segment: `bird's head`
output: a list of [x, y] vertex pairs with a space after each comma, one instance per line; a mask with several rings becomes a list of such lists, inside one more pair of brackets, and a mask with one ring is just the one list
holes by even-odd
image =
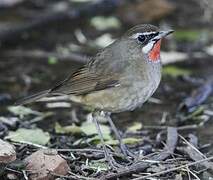
[[161, 39], [173, 32], [175, 32], [173, 30], [161, 31], [158, 27], [148, 24], [144, 24], [142, 25], [138, 25], [132, 28], [126, 32], [125, 36], [132, 45], [137, 48], [141, 50], [139, 51], [142, 52], [143, 56], [144, 54], [147, 60], [147, 57], [149, 61], [154, 62], [159, 62], [160, 60], [160, 53]]

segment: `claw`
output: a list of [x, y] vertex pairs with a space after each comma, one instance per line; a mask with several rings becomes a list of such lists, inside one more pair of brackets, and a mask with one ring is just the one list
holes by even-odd
[[137, 157], [134, 153], [129, 150], [125, 144], [121, 143], [120, 146], [122, 152], [127, 158], [127, 160], [133, 162], [136, 158], [137, 160]]
[[108, 150], [106, 146], [103, 146], [105, 158], [108, 163], [109, 163], [110, 167], [114, 170], [116, 170], [120, 168], [124, 168], [123, 167], [121, 164], [117, 163], [115, 159], [113, 157], [111, 153], [110, 155], [109, 148]]

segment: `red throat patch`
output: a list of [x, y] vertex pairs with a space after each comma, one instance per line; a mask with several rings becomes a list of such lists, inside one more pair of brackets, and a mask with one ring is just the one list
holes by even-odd
[[161, 40], [159, 40], [153, 47], [151, 51], [149, 52], [148, 57], [149, 55], [149, 60], [151, 60], [153, 62], [157, 62], [160, 58], [160, 52]]

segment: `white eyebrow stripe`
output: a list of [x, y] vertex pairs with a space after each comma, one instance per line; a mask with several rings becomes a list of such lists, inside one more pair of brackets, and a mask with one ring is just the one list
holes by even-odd
[[156, 34], [158, 32], [153, 32], [155, 31], [151, 32], [137, 33], [133, 34], [130, 38], [136, 39], [138, 36], [143, 35], [147, 35]]

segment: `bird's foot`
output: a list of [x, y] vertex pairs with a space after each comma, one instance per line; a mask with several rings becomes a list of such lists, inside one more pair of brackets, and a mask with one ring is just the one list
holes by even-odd
[[117, 170], [124, 167], [124, 166], [120, 164], [116, 161], [112, 155], [111, 155], [107, 157], [106, 158], [107, 163], [108, 162], [110, 167], [114, 170]]
[[105, 146], [103, 148], [106, 161], [108, 162], [110, 167], [114, 170], [116, 170], [120, 168], [123, 168], [123, 165], [120, 164], [116, 161], [111, 153], [110, 151], [109, 153], [109, 149]]
[[120, 146], [121, 152], [125, 155], [125, 159], [128, 161], [128, 165], [130, 165], [137, 161], [138, 160], [138, 156], [129, 150], [129, 149], [125, 144], [121, 143]]

